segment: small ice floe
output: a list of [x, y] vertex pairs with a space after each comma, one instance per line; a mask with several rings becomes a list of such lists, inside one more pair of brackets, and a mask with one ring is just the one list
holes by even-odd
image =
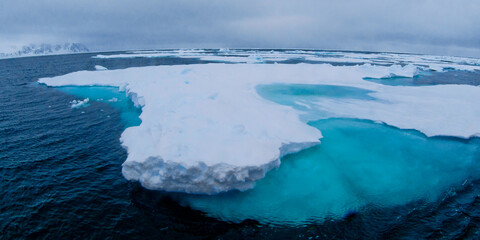
[[255, 54], [248, 56], [248, 58], [247, 63], [254, 64], [263, 63], [263, 59], [262, 56]]
[[87, 98], [83, 100], [73, 100], [70, 102], [71, 106], [71, 108], [78, 108], [85, 107], [89, 106], [89, 98]]
[[100, 71], [109, 70], [107, 68], [100, 65], [95, 65], [95, 70]]
[[230, 49], [226, 48], [220, 48], [218, 51], [218, 52], [223, 53], [229, 53], [230, 51]]
[[108, 102], [116, 102], [119, 100], [115, 97], [114, 97], [110, 99], [109, 98]]

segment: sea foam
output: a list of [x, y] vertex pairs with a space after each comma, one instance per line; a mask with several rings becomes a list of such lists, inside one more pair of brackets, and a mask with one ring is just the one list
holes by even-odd
[[83, 99], [85, 100], [73, 100], [69, 103], [71, 103], [71, 108], [76, 108], [87, 107], [89, 104], [90, 99], [88, 98]]

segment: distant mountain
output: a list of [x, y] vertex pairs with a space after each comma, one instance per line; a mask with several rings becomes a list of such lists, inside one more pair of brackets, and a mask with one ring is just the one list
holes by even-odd
[[20, 47], [14, 47], [4, 52], [0, 52], [0, 58], [9, 58], [30, 56], [43, 55], [50, 55], [63, 54], [74, 53], [89, 52], [88, 48], [85, 45], [78, 43], [50, 44], [42, 43], [44, 44], [32, 44]]

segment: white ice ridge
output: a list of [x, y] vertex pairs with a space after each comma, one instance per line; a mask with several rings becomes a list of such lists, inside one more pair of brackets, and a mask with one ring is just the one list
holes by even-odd
[[283, 155], [318, 143], [322, 133], [298, 119], [300, 112], [290, 107], [276, 104], [259, 96], [256, 91], [256, 85], [277, 83], [318, 84], [349, 86], [370, 90], [377, 100], [340, 99], [319, 101], [316, 105], [341, 116], [362, 118], [380, 121], [402, 128], [419, 130], [430, 136], [443, 135], [468, 137], [480, 134], [480, 106], [480, 87], [465, 85], [442, 85], [421, 87], [387, 86], [363, 80], [363, 77], [381, 77], [393, 74], [406, 76], [413, 74], [411, 67], [387, 67], [367, 65], [353, 66], [334, 66], [327, 64], [201, 64], [195, 65], [160, 66], [101, 71], [83, 71], [51, 78], [43, 78], [38, 81], [50, 86], [76, 85], [81, 86], [115, 86], [125, 90], [137, 106], [142, 106], [141, 126], [126, 128], [121, 138], [122, 144], [128, 151], [128, 156], [123, 166], [123, 174], [127, 179], [140, 181], [143, 186], [152, 189], [210, 194], [235, 189], [244, 190], [252, 187], [255, 181], [264, 177], [265, 173], [280, 164], [279, 158]]

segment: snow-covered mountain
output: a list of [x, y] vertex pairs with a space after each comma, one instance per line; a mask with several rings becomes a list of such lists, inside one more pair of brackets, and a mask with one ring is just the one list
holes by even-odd
[[78, 43], [49, 44], [44, 43], [40, 44], [32, 44], [20, 47], [12, 47], [1, 52], [0, 53], [0, 58], [8, 58], [29, 56], [44, 55], [52, 55], [61, 54], [74, 53], [89, 52], [88, 48], [85, 45]]

